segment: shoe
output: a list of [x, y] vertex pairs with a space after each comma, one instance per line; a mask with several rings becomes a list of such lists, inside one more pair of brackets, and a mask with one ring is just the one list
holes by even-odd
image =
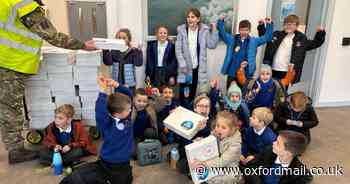
[[39, 154], [38, 156], [37, 152], [25, 149], [26, 148], [17, 148], [19, 149], [14, 149], [10, 151], [9, 150], [8, 156], [8, 160], [9, 164], [14, 164], [29, 161], [31, 161], [39, 157]]

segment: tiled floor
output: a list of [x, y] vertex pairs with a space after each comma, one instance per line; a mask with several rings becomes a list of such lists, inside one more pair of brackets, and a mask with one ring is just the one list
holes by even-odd
[[[325, 108], [317, 110], [320, 120], [320, 125], [312, 130], [312, 141], [302, 159], [309, 167], [329, 167], [339, 165], [343, 167], [344, 176], [316, 176], [313, 183], [318, 184], [328, 184], [332, 183], [341, 184], [346, 184], [350, 183], [350, 146], [349, 142], [350, 136], [350, 119], [349, 121], [350, 108]], [[61, 178], [55, 176], [50, 172], [43, 170], [41, 166], [35, 161], [14, 165], [8, 165], [7, 160], [7, 153], [4, 149], [3, 144], [0, 144], [0, 184], [39, 184], [58, 183]], [[168, 183], [171, 184], [178, 184], [191, 183], [188, 179], [170, 168], [166, 163], [145, 167], [138, 167], [133, 162], [134, 183], [141, 184], [145, 183], [154, 184]]]

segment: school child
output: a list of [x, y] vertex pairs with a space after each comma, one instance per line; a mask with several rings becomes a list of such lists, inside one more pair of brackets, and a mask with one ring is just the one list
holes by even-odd
[[[325, 30], [321, 28], [317, 28], [315, 36], [313, 40], [309, 40], [304, 33], [297, 30], [300, 23], [298, 15], [289, 15], [284, 19], [283, 26], [283, 30], [279, 31], [275, 31], [273, 34], [273, 40], [267, 43], [267, 46], [265, 50], [265, 55], [263, 61], [264, 64], [269, 64], [272, 68], [272, 72], [273, 78], [279, 80], [283, 79], [286, 75], [288, 71], [288, 64], [294, 64], [295, 73], [295, 77], [292, 83], [296, 83], [300, 81], [301, 76], [304, 62], [307, 52], [308, 51], [315, 49], [319, 47], [324, 43], [326, 34]], [[258, 27], [259, 36], [265, 34], [265, 26], [261, 23]]]
[[272, 40], [273, 25], [270, 18], [266, 18], [266, 33], [259, 37], [250, 36], [251, 24], [248, 20], [244, 20], [240, 21], [239, 26], [239, 34], [233, 35], [226, 32], [225, 29], [224, 17], [217, 21], [217, 27], [219, 31], [220, 38], [224, 41], [227, 46], [226, 56], [221, 71], [222, 75], [227, 75], [227, 87], [228, 89], [232, 81], [237, 81], [236, 73], [240, 66], [243, 61], [249, 63], [245, 69], [245, 74], [247, 79], [252, 79], [256, 69], [256, 55], [258, 47], [259, 47]]
[[125, 85], [129, 87], [133, 90], [135, 90], [136, 82], [135, 70], [135, 66], [142, 66], [143, 61], [143, 57], [142, 52], [139, 48], [132, 47], [131, 44], [132, 38], [130, 30], [126, 28], [122, 28], [117, 32], [116, 37], [118, 39], [122, 39], [125, 41], [128, 48], [125, 52], [123, 52], [116, 50], [103, 50], [103, 61], [105, 65], [112, 66], [112, 79], [116, 81], [122, 85]]
[[156, 30], [156, 34], [157, 40], [147, 42], [147, 54], [146, 73], [146, 77], [150, 80], [152, 87], [160, 87], [164, 85], [175, 85], [177, 76], [177, 61], [175, 53], [175, 44], [168, 39], [168, 29], [165, 25], [160, 25]]
[[92, 143], [87, 134], [82, 123], [78, 120], [73, 120], [74, 113], [74, 107], [69, 104], [64, 104], [55, 109], [55, 118], [54, 122], [50, 123], [46, 129], [47, 134], [44, 138], [43, 142], [44, 148], [40, 153], [40, 163], [44, 165], [51, 165], [54, 151], [58, 151], [61, 153], [63, 164], [63, 166], [71, 166], [75, 163], [79, 162], [82, 157], [90, 155], [97, 155], [97, 150], [96, 145]]
[[280, 104], [276, 109], [274, 115], [274, 119], [277, 124], [277, 131], [286, 130], [290, 130], [299, 132], [305, 135], [307, 139], [307, 143], [310, 143], [311, 140], [310, 129], [318, 125], [319, 121], [316, 113], [312, 105], [310, 98], [306, 96], [304, 92], [299, 91], [290, 95], [284, 103]]
[[[234, 114], [227, 111], [222, 111], [217, 114], [215, 122], [215, 127], [211, 134], [217, 137], [218, 141], [219, 151], [219, 156], [209, 160], [203, 162], [203, 161], [194, 160], [191, 164], [191, 169], [197, 169], [195, 168], [206, 166], [207, 168], [220, 167], [224, 167], [237, 168], [239, 163], [239, 159], [241, 152], [241, 136], [237, 126], [238, 119]], [[229, 175], [217, 175], [207, 181], [210, 184], [214, 183], [221, 184], [230, 184], [234, 183], [235, 184], [240, 181], [240, 174], [236, 175], [231, 174]]]
[[260, 154], [267, 146], [271, 146], [276, 139], [276, 135], [268, 125], [273, 121], [273, 114], [269, 108], [263, 107], [258, 108], [254, 109], [250, 118], [250, 126], [244, 133], [243, 137], [242, 150], [242, 154], [240, 158], [241, 164], [245, 165], [250, 164], [248, 165], [254, 164], [255, 160], [257, 156], [256, 155]]
[[133, 126], [131, 119], [132, 103], [130, 94], [117, 92], [107, 96], [107, 89], [114, 86], [118, 92], [119, 83], [111, 79], [99, 76], [98, 79], [100, 90], [96, 104], [96, 115], [97, 129], [101, 132], [103, 139], [102, 147], [101, 147], [98, 161], [83, 165], [61, 181], [61, 184], [71, 184], [82, 183], [86, 184], [105, 183], [112, 183], [131, 184], [133, 179], [132, 170], [130, 163], [130, 159], [134, 150]]
[[259, 156], [258, 167], [262, 167], [263, 170], [271, 170], [266, 175], [253, 173], [252, 175], [244, 176], [246, 184], [255, 184], [259, 183], [270, 184], [308, 184], [312, 182], [313, 177], [310, 172], [302, 162], [297, 158], [304, 152], [306, 145], [306, 139], [304, 135], [298, 132], [292, 131], [281, 131], [273, 145], [265, 149], [263, 153]]

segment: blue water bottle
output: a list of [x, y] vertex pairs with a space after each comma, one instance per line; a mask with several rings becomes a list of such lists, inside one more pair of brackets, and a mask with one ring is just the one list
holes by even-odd
[[53, 158], [52, 163], [54, 167], [54, 173], [57, 177], [57, 175], [61, 175], [63, 171], [62, 158], [60, 152], [56, 149], [55, 149], [53, 154]]

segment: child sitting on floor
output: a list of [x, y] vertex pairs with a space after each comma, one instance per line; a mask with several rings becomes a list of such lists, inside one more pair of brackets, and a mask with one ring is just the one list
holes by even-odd
[[288, 97], [286, 101], [276, 108], [274, 116], [275, 121], [277, 124], [277, 131], [284, 130], [291, 130], [299, 132], [304, 134], [307, 139], [308, 144], [311, 140], [310, 129], [318, 125], [319, 121], [316, 113], [312, 105], [310, 98], [306, 96], [304, 92], [299, 91], [292, 94]]
[[54, 122], [50, 123], [46, 129], [47, 133], [45, 137], [43, 142], [45, 149], [40, 152], [40, 163], [44, 165], [51, 165], [52, 161], [53, 153], [56, 150], [60, 152], [62, 156], [63, 166], [69, 166], [79, 161], [81, 157], [93, 154], [96, 155], [97, 153], [96, 145], [92, 144], [86, 132], [85, 132], [83, 124], [78, 120], [73, 120], [74, 112], [73, 106], [68, 104], [64, 104], [55, 110], [55, 118]]
[[242, 154], [240, 158], [241, 164], [245, 165], [250, 164], [248, 165], [254, 164], [255, 160], [257, 155], [263, 151], [265, 147], [270, 146], [276, 139], [276, 135], [268, 125], [272, 122], [273, 118], [273, 114], [270, 109], [264, 107], [260, 107], [253, 110], [250, 120], [250, 126], [245, 132], [243, 136], [242, 150]]
[[[203, 161], [194, 160], [191, 164], [191, 169], [195, 169], [204, 166], [208, 168], [219, 167], [228, 167], [233, 168], [238, 167], [240, 154], [241, 154], [241, 137], [240, 133], [237, 128], [237, 124], [238, 120], [235, 115], [227, 111], [222, 111], [217, 114], [215, 122], [215, 127], [211, 134], [217, 137], [218, 141], [219, 151], [219, 156], [210, 160], [202, 162]], [[237, 184], [240, 180], [240, 175], [233, 175], [219, 175], [215, 176], [208, 181], [208, 183], [233, 184]]]

